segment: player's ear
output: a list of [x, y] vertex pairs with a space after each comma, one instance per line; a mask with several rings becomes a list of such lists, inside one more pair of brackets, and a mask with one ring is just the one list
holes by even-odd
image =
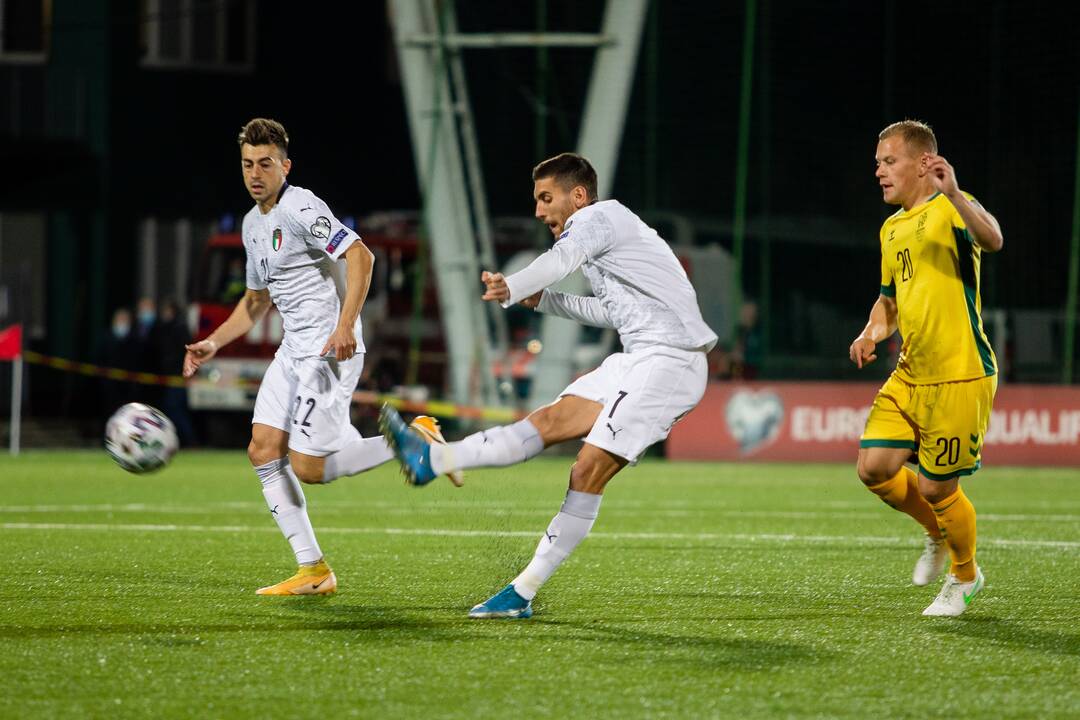
[[291, 159], [285, 158], [282, 163], [283, 172], [284, 176], [288, 174], [291, 168]]
[[578, 185], [571, 190], [571, 197], [575, 208], [579, 209], [588, 205], [588, 195], [584, 186]]
[[929, 153], [924, 152], [920, 154], [918, 165], [918, 177], [922, 177], [926, 175], [927, 171], [927, 165], [929, 157]]

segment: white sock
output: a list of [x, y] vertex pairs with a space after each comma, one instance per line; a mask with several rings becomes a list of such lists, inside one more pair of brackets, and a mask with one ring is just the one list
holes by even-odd
[[299, 481], [292, 471], [287, 458], [281, 458], [254, 468], [260, 479], [263, 493], [269, 508], [281, 531], [291, 546], [299, 565], [309, 565], [317, 563], [323, 556], [319, 547], [306, 510], [306, 501]]
[[559, 513], [553, 518], [540, 542], [530, 563], [511, 583], [517, 593], [527, 600], [532, 600], [543, 583], [547, 581], [565, 559], [589, 533], [598, 514], [602, 495], [569, 490]]
[[535, 426], [526, 419], [510, 425], [500, 426], [470, 435], [458, 442], [443, 444], [432, 444], [430, 451], [432, 469], [438, 474], [475, 467], [505, 466], [523, 462], [540, 453], [544, 448], [543, 440]]
[[329, 483], [340, 477], [355, 475], [378, 466], [388, 461], [394, 457], [393, 452], [384, 438], [380, 436], [365, 438], [357, 436], [356, 440], [352, 441], [339, 451], [326, 456], [322, 483]]

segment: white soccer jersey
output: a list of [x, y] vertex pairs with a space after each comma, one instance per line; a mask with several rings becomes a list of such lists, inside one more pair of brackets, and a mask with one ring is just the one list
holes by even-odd
[[523, 270], [506, 278], [511, 295], [508, 305], [519, 301], [565, 277], [580, 265], [591, 286], [595, 297], [585, 297], [545, 289], [538, 310], [592, 325], [617, 329], [625, 352], [663, 345], [685, 350], [709, 350], [719, 339], [702, 318], [694, 289], [677, 258], [663, 239], [631, 211], [616, 200], [606, 200], [580, 209], [566, 221], [563, 232], [553, 247]]
[[[267, 289], [283, 320], [284, 335], [281, 348], [294, 357], [316, 356], [337, 325], [345, 290], [342, 269], [335, 262], [360, 236], [339, 222], [324, 202], [308, 190], [285, 184], [274, 207], [264, 215], [256, 205], [243, 219], [242, 236], [247, 259], [247, 287], [256, 290]], [[359, 316], [354, 329], [358, 353], [364, 353], [361, 323]]]

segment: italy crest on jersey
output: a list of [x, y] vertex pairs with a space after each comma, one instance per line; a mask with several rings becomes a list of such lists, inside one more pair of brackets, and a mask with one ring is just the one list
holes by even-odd
[[281, 246], [283, 241], [282, 236], [282, 232], [280, 228], [275, 228], [272, 235], [272, 246], [275, 251], [279, 250]]

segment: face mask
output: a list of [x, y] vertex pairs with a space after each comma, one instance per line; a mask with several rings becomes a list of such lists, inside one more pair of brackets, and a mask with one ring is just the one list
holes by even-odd
[[112, 333], [116, 339], [123, 339], [127, 337], [131, 327], [126, 323], [114, 323], [112, 327]]
[[148, 325], [153, 323], [156, 317], [155, 312], [151, 311], [143, 311], [138, 314], [138, 319], [140, 323], [144, 325]]

